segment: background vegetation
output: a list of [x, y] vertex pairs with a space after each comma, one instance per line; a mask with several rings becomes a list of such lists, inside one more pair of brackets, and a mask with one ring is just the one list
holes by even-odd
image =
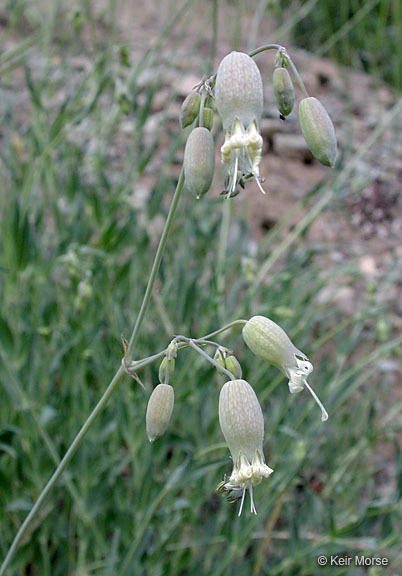
[[[335, 0], [322, 2], [315, 0], [302, 0], [300, 4], [308, 13], [308, 17], [300, 21], [297, 26], [293, 28], [293, 37], [298, 45], [320, 55], [332, 55], [339, 61], [350, 66], [361, 68], [399, 88], [402, 84], [402, 52], [399, 45], [399, 31], [402, 24], [402, 10], [400, 2], [381, 0], [347, 0], [340, 3]], [[294, 1], [274, 3], [280, 17], [284, 3], [290, 9], [294, 8]]]
[[[309, 210], [290, 236], [280, 236], [284, 223], [280, 221], [253, 250], [247, 223], [215, 194], [197, 202], [184, 194], [160, 272], [160, 280], [137, 346], [137, 358], [164, 349], [173, 333], [200, 336], [229, 321], [261, 313], [280, 323], [314, 362], [313, 382], [331, 417], [327, 424], [321, 424], [318, 409], [306, 393], [291, 397], [282, 376], [250, 355], [236, 332], [222, 337], [222, 342], [236, 351], [246, 378], [256, 389], [266, 417], [266, 457], [275, 472], [255, 493], [258, 516], [237, 516], [236, 508], [214, 494], [214, 488], [231, 467], [216, 415], [220, 378], [204, 360], [187, 351], [180, 353], [173, 382], [176, 390], [174, 417], [166, 436], [151, 446], [146, 439], [144, 420], [147, 395], [128, 377], [98, 420], [24, 540], [8, 574], [42, 576], [136, 574], [183, 576], [188, 574], [251, 575], [361, 574], [351, 568], [316, 568], [318, 554], [383, 555], [390, 559], [389, 575], [398, 573], [400, 475], [402, 462], [398, 441], [398, 403], [389, 401], [393, 381], [377, 370], [379, 360], [398, 357], [401, 340], [392, 333], [386, 304], [379, 302], [382, 291], [398, 280], [393, 269], [373, 284], [362, 278], [356, 262], [338, 263], [324, 271], [317, 256], [331, 250], [325, 243], [312, 247], [304, 240], [319, 207], [330, 209], [332, 200], [342, 196], [354, 170], [353, 159], [340, 165], [329, 183], [324, 182], [299, 203]], [[119, 334], [129, 335], [143, 295], [158, 236], [158, 221], [165, 218], [176, 181], [175, 162], [185, 140], [177, 125], [158, 165], [158, 177], [142, 209], [135, 200], [148, 173], [153, 172], [160, 138], [169, 127], [162, 121], [150, 140], [144, 130], [160, 85], [151, 77], [144, 88], [139, 79], [151, 62], [169, 61], [169, 52], [177, 46], [189, 3], [178, 7], [155, 41], [135, 52], [119, 38], [112, 1], [96, 21], [89, 2], [82, 1], [64, 13], [55, 1], [45, 13], [31, 3], [18, 0], [2, 7], [3, 26], [19, 43], [0, 54], [2, 86], [0, 180], [1, 184], [0, 323], [0, 553], [4, 556], [15, 532], [118, 366], [122, 353]], [[356, 22], [353, 32], [334, 41], [333, 54], [350, 63], [363, 60], [397, 87], [400, 83], [400, 65], [391, 33], [401, 14], [397, 2], [376, 2], [370, 15]], [[339, 3], [339, 21], [332, 20], [332, 2], [317, 2], [302, 26], [295, 23], [294, 38], [313, 48], [333, 39], [364, 3]], [[345, 319], [335, 305], [320, 303], [317, 294], [345, 274], [361, 284], [362, 312]], [[18, 97], [9, 101], [4, 95], [15, 70], [29, 93], [29, 115], [21, 116]], [[148, 391], [157, 383], [157, 365], [140, 375]], [[75, 59], [84, 53], [91, 65], [80, 68]], [[204, 16], [212, 31], [213, 10]], [[385, 38], [380, 56], [374, 41]], [[231, 216], [229, 231], [222, 225]]]

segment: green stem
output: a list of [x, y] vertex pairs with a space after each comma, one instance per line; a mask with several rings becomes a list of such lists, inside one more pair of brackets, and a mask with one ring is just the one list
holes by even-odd
[[212, 30], [211, 51], [210, 60], [208, 70], [208, 74], [211, 75], [214, 69], [214, 64], [216, 53], [217, 42], [218, 26], [218, 0], [213, 0], [211, 8], [212, 12]]
[[[140, 360], [128, 365], [127, 370], [129, 372], [136, 372], [157, 360], [161, 359], [167, 353], [167, 348], [153, 355]], [[239, 326], [244, 326], [247, 322], [247, 320], [240, 319], [230, 323], [219, 329], [203, 337], [197, 339], [193, 339], [194, 342], [198, 344], [203, 344], [207, 340], [216, 336], [232, 328]], [[178, 350], [188, 347], [188, 343], [182, 342], [178, 346]]]
[[301, 90], [306, 98], [308, 97], [307, 91], [301, 77], [297, 70], [297, 69], [287, 51], [285, 47], [281, 45], [277, 44], [268, 44], [260, 47], [250, 52], [248, 56], [253, 57], [265, 51], [273, 49], [280, 51], [281, 53], [288, 63], [289, 66], [292, 71]]
[[[54, 444], [43, 425], [33, 406], [33, 402], [28, 396], [14, 374], [2, 350], [0, 350], [0, 358], [2, 362], [13, 391], [15, 392], [21, 404], [20, 409], [29, 412], [41, 436], [56, 467], [60, 464], [60, 459]], [[70, 478], [66, 478], [66, 486], [79, 510], [83, 521], [93, 532], [98, 546], [103, 546], [105, 543], [97, 526], [91, 517], [87, 509], [84, 501], [80, 496], [74, 484]]]
[[287, 55], [288, 62], [289, 66], [292, 71], [301, 90], [302, 91], [305, 98], [308, 98], [309, 96], [302, 79], [297, 69], [289, 55]]
[[184, 184], [184, 170], [182, 168], [176, 189], [162, 235], [159, 244], [149, 278], [145, 294], [137, 318], [128, 346], [126, 356], [129, 360], [133, 352], [134, 346], [150, 300], [151, 298], [153, 286], [155, 281], [171, 227]]
[[233, 374], [225, 368], [220, 365], [211, 357], [195, 343], [195, 341], [190, 338], [183, 337], [179, 335], [178, 340], [183, 340], [190, 347], [196, 351], [202, 356], [206, 359], [220, 371], [230, 378], [230, 380], [236, 380]]
[[204, 109], [206, 97], [207, 94], [205, 88], [202, 91], [200, 107], [199, 112], [199, 117], [198, 121], [199, 123], [199, 127], [203, 127], [204, 125], [203, 121], [204, 115]]
[[[31, 510], [20, 527], [0, 568], [0, 576], [3, 576], [13, 557], [18, 547], [20, 542], [47, 496], [63, 472], [74, 455], [97, 416], [102, 412], [115, 389], [121, 380], [125, 372], [124, 367], [120, 366], [106, 390], [76, 436], [48, 482], [43, 489]], [[135, 325], [131, 336], [126, 355], [129, 358], [132, 354], [135, 343], [151, 297], [153, 287], [167, 241], [169, 233], [184, 184], [184, 171], [182, 169], [164, 228], [155, 257], [145, 293]]]
[[232, 202], [222, 202], [222, 217], [219, 236], [218, 256], [217, 267], [217, 285], [218, 299], [220, 302], [219, 311], [219, 323], [225, 315], [225, 300], [224, 296], [225, 286], [225, 270], [227, 247], [229, 236], [230, 226], [232, 215]]
[[63, 472], [78, 448], [89, 429], [96, 418], [104, 408], [117, 385], [124, 375], [124, 369], [120, 367], [105, 392], [92, 412], [80, 430], [53, 474], [50, 479], [41, 492], [31, 510], [20, 527], [9, 549], [0, 569], [0, 576], [3, 576], [13, 557], [18, 547], [21, 540], [40, 508], [49, 493]]
[[249, 57], [253, 57], [265, 51], [273, 49], [276, 50], [284, 50], [286, 49], [282, 46], [278, 44], [273, 43], [271, 44], [267, 44], [259, 47], [248, 53]]

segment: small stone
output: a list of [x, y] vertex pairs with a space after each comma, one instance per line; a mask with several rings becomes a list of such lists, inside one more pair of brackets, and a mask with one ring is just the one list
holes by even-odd
[[379, 271], [376, 264], [375, 259], [369, 255], [365, 255], [360, 258], [359, 267], [361, 272], [366, 276], [370, 278], [375, 278], [379, 276]]
[[284, 157], [299, 159], [302, 161], [312, 161], [313, 156], [307, 145], [303, 136], [299, 134], [277, 134], [274, 139], [274, 149], [277, 154]]

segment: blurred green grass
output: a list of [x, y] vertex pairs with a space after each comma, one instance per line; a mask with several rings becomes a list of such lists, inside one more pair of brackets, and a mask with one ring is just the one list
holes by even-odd
[[361, 69], [399, 89], [402, 87], [402, 51], [400, 39], [400, 33], [402, 25], [402, 5], [396, 0], [345, 0], [341, 2], [334, 0], [319, 1], [315, 0], [276, 0], [266, 5], [271, 7], [281, 23], [286, 25], [287, 18], [292, 19], [301, 11], [304, 16], [291, 31], [292, 40], [299, 46], [320, 56], [331, 57], [340, 62], [357, 70]]
[[[396, 280], [390, 274], [362, 294], [366, 306], [358, 315], [345, 321], [337, 308], [318, 304], [317, 293], [344, 274], [365, 286], [356, 262], [335, 265], [325, 276], [315, 256], [331, 249], [323, 244], [313, 249], [303, 240], [307, 228], [300, 230], [290, 251], [280, 244], [279, 225], [260, 244], [256, 255], [249, 250], [250, 232], [238, 216], [223, 261], [219, 253], [223, 201], [207, 197], [200, 203], [185, 195], [182, 200], [159, 276], [158, 294], [149, 311], [136, 350], [138, 358], [159, 351], [169, 342], [171, 324], [176, 333], [200, 336], [229, 321], [258, 312], [280, 323], [316, 365], [311, 381], [331, 415], [325, 426], [308, 392], [292, 397], [282, 376], [251, 356], [235, 333], [221, 338], [223, 343], [234, 348], [242, 364], [245, 378], [256, 388], [266, 419], [265, 456], [276, 472], [256, 490], [257, 518], [245, 512], [239, 520], [236, 508], [214, 494], [214, 487], [230, 469], [229, 454], [218, 425], [217, 408], [220, 378], [205, 361], [189, 351], [181, 352], [174, 377], [176, 396], [174, 416], [167, 435], [150, 447], [146, 437], [144, 418], [147, 396], [133, 381], [126, 380], [94, 426], [18, 551], [9, 574], [65, 575], [114, 574], [186, 575], [317, 574], [316, 556], [342, 553], [389, 556], [392, 575], [397, 573], [400, 449], [397, 442], [397, 406], [389, 403], [390, 381], [376, 370], [376, 361], [397, 353], [399, 340], [382, 341], [375, 326], [388, 312], [376, 299], [386, 284]], [[28, 117], [22, 120], [13, 101], [3, 106], [0, 169], [1, 194], [0, 313], [0, 372], [2, 399], [0, 406], [0, 548], [2, 557], [26, 514], [115, 371], [122, 354], [119, 334], [129, 334], [141, 301], [157, 240], [131, 199], [158, 153], [157, 138], [147, 141], [144, 127], [159, 86], [157, 78], [144, 89], [137, 85], [138, 74], [157, 55], [152, 49], [127, 70], [130, 49], [116, 48], [114, 28], [110, 27], [88, 53], [91, 66], [79, 74], [72, 73], [70, 58], [81, 48], [73, 26], [95, 26], [89, 9], [71, 17], [58, 32], [64, 40], [50, 43], [49, 29], [30, 21], [32, 42], [40, 39], [42, 64], [36, 68], [28, 57], [29, 37], [13, 53], [0, 55], [0, 71], [5, 87], [14, 68], [24, 68], [30, 103]], [[184, 139], [177, 127], [146, 206], [146, 222], [165, 215], [176, 183], [169, 168]], [[157, 365], [140, 374], [149, 391], [157, 382]], [[324, 191], [318, 186], [302, 204], [313, 210]], [[128, 117], [134, 128], [121, 146], [121, 127]], [[354, 574], [342, 568], [319, 569], [320, 574]], [[281, 261], [272, 266], [278, 244], [285, 249]], [[167, 27], [157, 41], [164, 43], [172, 31]], [[65, 97], [55, 105], [54, 95], [63, 92]], [[117, 147], [122, 155], [117, 160], [113, 153]], [[335, 177], [330, 190], [337, 194]], [[122, 78], [129, 89], [121, 91]]]

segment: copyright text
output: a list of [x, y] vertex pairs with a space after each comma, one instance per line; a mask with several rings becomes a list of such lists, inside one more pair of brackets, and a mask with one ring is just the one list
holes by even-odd
[[317, 558], [318, 565], [323, 566], [352, 566], [350, 565], [359, 566], [363, 566], [367, 567], [372, 566], [389, 566], [389, 559], [385, 557], [379, 557], [357, 556], [346, 556], [336, 555], [326, 556], [322, 555]]

